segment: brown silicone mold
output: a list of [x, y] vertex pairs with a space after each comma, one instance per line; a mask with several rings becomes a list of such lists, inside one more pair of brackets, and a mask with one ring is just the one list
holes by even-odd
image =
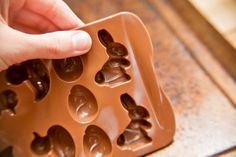
[[141, 156], [161, 148], [167, 145], [172, 141], [175, 130], [175, 124], [174, 115], [169, 100], [159, 85], [155, 76], [154, 69], [152, 63], [152, 45], [148, 34], [143, 24], [138, 17], [130, 13], [124, 12], [86, 25], [79, 29], [87, 31], [91, 35], [93, 43], [91, 50], [85, 55], [63, 59], [53, 60], [43, 60], [39, 59], [27, 61], [13, 66], [0, 73], [0, 157], [55, 157], [99, 157], [124, 156]]

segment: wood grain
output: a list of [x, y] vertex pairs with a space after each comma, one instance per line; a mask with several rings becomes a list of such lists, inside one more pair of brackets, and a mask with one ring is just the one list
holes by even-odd
[[[226, 77], [230, 80], [230, 77], [224, 69], [215, 59], [206, 45], [204, 45], [188, 27], [182, 26], [183, 22], [180, 20], [172, 19], [176, 25], [170, 25], [172, 16], [169, 20], [169, 16], [175, 14], [170, 1], [140, 0], [141, 1], [129, 0], [116, 0], [110, 1], [102, 0], [98, 1], [90, 0], [64, 0], [80, 18], [86, 23], [102, 18], [121, 11], [130, 11], [136, 14], [142, 19], [150, 34], [154, 47], [154, 53], [153, 60], [159, 80], [167, 94], [172, 101], [176, 116], [177, 130], [173, 143], [165, 148], [147, 155], [151, 157], [160, 156], [210, 156], [236, 146], [236, 127], [235, 123], [236, 119], [236, 112], [233, 103], [216, 82], [212, 78], [204, 67], [205, 66], [193, 55], [200, 51], [203, 56], [205, 53], [210, 62], [212, 68], [222, 74], [213, 77]], [[180, 36], [181, 33], [189, 35], [186, 36]], [[231, 82], [233, 86], [235, 82]], [[207, 62], [208, 60], [203, 61]]]
[[215, 1], [209, 0], [204, 0], [206, 1], [198, 0], [189, 0], [199, 11], [222, 35], [236, 48], [236, 38], [232, 38], [231, 36], [236, 33], [236, 1], [234, 0], [213, 0]]
[[184, 20], [191, 28], [195, 33], [197, 37], [201, 39], [202, 42], [206, 45], [213, 55], [221, 64], [228, 73], [232, 76], [235, 81], [236, 79], [236, 61], [235, 63], [236, 55], [236, 49], [208, 22], [190, 2], [183, 0], [185, 1], [173, 0], [169, 0], [173, 7], [176, 11], [176, 13], [180, 15]]

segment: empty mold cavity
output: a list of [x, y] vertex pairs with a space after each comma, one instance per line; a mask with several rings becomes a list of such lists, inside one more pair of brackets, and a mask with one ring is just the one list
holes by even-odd
[[61, 126], [57, 125], [53, 125], [55, 126], [50, 127], [45, 137], [43, 137], [34, 132], [34, 138], [31, 144], [31, 150], [37, 155], [45, 155], [49, 153], [51, 151], [58, 157], [75, 157], [75, 144], [70, 134], [66, 129]]
[[101, 70], [98, 71], [95, 76], [95, 81], [99, 84], [105, 84], [112, 85], [114, 84], [126, 82], [130, 80], [131, 79], [129, 75], [126, 72], [125, 68], [127, 68], [130, 64], [130, 62], [125, 58], [128, 54], [128, 52], [125, 46], [120, 43], [114, 41], [111, 35], [106, 30], [102, 29], [103, 30], [98, 31], [98, 36], [101, 43], [105, 46], [106, 50], [107, 53], [109, 57], [108, 59], [101, 69]]
[[11, 90], [5, 90], [1, 92], [0, 95], [0, 115], [3, 110], [7, 110], [11, 112], [12, 115], [16, 114], [15, 113], [15, 108], [18, 102], [18, 100], [17, 96], [15, 92]]
[[0, 157], [13, 157], [13, 147], [11, 146], [9, 146], [5, 148], [1, 151], [0, 152]]
[[6, 74], [6, 78], [9, 83], [16, 85], [20, 84], [24, 81], [28, 79], [28, 75], [27, 70], [23, 65], [13, 65], [7, 69]]
[[91, 157], [99, 157], [110, 156], [112, 151], [112, 147], [111, 142], [108, 136], [102, 129], [97, 126], [93, 125], [91, 125], [86, 128], [84, 137], [83, 138], [83, 143], [85, 151], [86, 156]]
[[125, 149], [134, 148], [135, 148], [136, 143], [138, 145], [136, 146], [146, 144], [152, 141], [150, 137], [148, 136], [147, 131], [152, 127], [151, 123], [146, 120], [149, 118], [149, 114], [147, 110], [144, 107], [136, 105], [136, 103], [133, 98], [129, 95], [128, 94], [124, 94], [120, 97], [122, 105], [128, 112], [128, 114], [131, 120], [127, 127], [125, 129], [123, 133], [119, 136], [117, 140], [117, 144]]
[[36, 100], [40, 100], [44, 98], [47, 94], [49, 90], [50, 84], [49, 74], [47, 69], [43, 62], [41, 60], [37, 59], [33, 60], [31, 60], [23, 62], [20, 64], [14, 65], [8, 68], [6, 72], [6, 78], [9, 83], [16, 85], [21, 84], [23, 81], [28, 80], [32, 85], [35, 90], [35, 98]]
[[81, 123], [86, 123], [92, 121], [95, 117], [98, 111], [98, 107], [96, 99], [94, 95], [90, 90], [83, 86], [79, 85], [74, 85], [76, 86], [73, 86], [70, 92], [69, 99], [69, 106], [70, 112], [72, 115], [73, 119]]
[[73, 81], [80, 77], [83, 71], [83, 65], [80, 57], [78, 56], [76, 57], [74, 57], [62, 59], [53, 60], [53, 66], [57, 74], [62, 80], [67, 81]]

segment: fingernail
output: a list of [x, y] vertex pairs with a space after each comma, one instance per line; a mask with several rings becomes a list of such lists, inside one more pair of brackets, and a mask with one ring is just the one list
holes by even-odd
[[90, 49], [92, 41], [91, 42], [91, 38], [90, 35], [86, 32], [82, 31], [78, 31], [78, 33], [76, 33], [72, 36], [72, 40], [73, 46], [75, 51], [80, 51], [78, 52], [84, 51], [88, 51]]

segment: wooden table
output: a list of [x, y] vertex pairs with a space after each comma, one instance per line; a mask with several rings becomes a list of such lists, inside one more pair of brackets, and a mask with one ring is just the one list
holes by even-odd
[[[154, 47], [154, 56], [153, 60], [156, 68], [156, 72], [163, 87], [173, 104], [176, 117], [177, 128], [173, 143], [164, 149], [157, 151], [149, 155], [150, 157], [161, 156], [178, 156], [182, 157], [189, 156], [236, 156], [236, 112], [235, 108], [236, 102], [236, 85], [235, 80], [215, 58], [213, 51], [209, 46], [202, 42], [201, 38], [195, 33], [178, 13], [172, 0], [114, 0], [110, 1], [106, 0], [64, 0], [80, 18], [86, 23], [108, 16], [121, 11], [130, 11], [138, 15], [144, 22], [151, 36]], [[215, 43], [216, 47], [221, 45]]]

